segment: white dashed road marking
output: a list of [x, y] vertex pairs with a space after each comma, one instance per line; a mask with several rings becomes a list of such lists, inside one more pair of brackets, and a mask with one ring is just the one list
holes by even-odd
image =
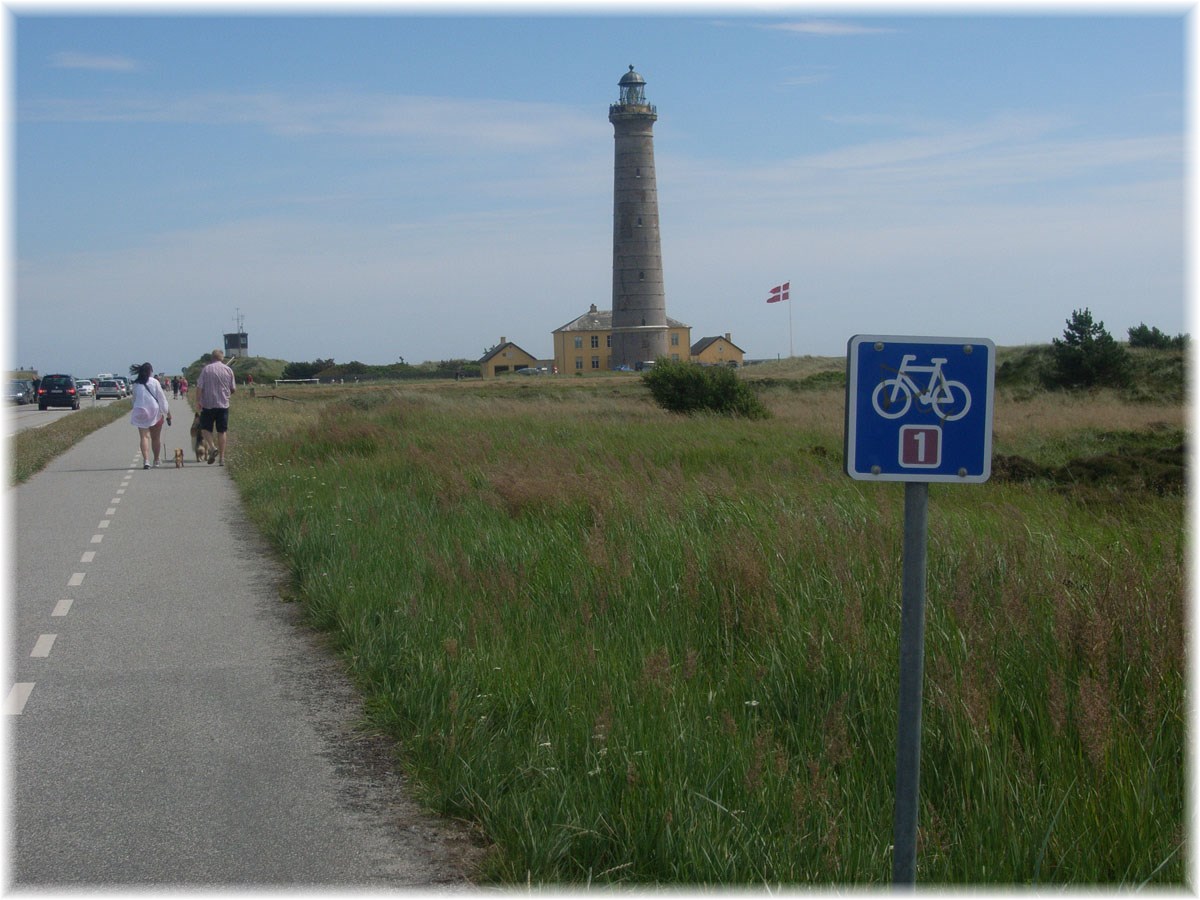
[[85, 576], [85, 573], [73, 573], [68, 582], [68, 587], [77, 587], [81, 585]]
[[92, 536], [91, 543], [98, 544], [102, 542], [103, 536], [104, 535], [98, 534]]
[[106, 519], [100, 521], [97, 527], [103, 529], [109, 527], [110, 523], [110, 520]]
[[33, 658], [45, 658], [49, 656], [52, 647], [57, 637], [57, 634], [42, 634], [39, 637], [30, 655]]
[[73, 599], [60, 599], [57, 603], [51, 615], [54, 617], [62, 617], [67, 615], [73, 603]]
[[89, 563], [94, 561], [96, 555], [96, 551], [88, 551], [84, 552], [81, 558], [81, 563]]
[[36, 683], [28, 683], [16, 683], [10, 691], [7, 699], [5, 711], [5, 715], [21, 715]]

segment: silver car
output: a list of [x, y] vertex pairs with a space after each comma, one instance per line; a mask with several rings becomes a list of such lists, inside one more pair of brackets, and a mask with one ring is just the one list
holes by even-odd
[[35, 393], [31, 382], [24, 380], [12, 380], [9, 384], [7, 399], [11, 402], [21, 405], [32, 402], [35, 398]]
[[101, 398], [110, 397], [116, 399], [121, 399], [124, 395], [123, 389], [121, 383], [113, 379], [106, 379], [99, 382], [95, 389], [95, 395], [97, 399]]

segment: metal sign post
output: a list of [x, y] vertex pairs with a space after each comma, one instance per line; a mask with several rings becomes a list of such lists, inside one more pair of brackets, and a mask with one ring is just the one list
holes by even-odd
[[899, 885], [915, 885], [917, 827], [918, 823], [921, 725], [923, 698], [924, 626], [926, 590], [928, 484], [923, 482], [910, 482], [905, 485], [905, 502], [900, 649], [899, 705], [894, 825], [893, 883]]
[[991, 340], [975, 339], [861, 335], [851, 338], [848, 346], [845, 445], [845, 469], [849, 476], [858, 480], [905, 481], [905, 496], [896, 783], [894, 826], [893, 884], [907, 886], [915, 885], [918, 821], [927, 557], [928, 484], [932, 482], [981, 483], [990, 477], [995, 348]]

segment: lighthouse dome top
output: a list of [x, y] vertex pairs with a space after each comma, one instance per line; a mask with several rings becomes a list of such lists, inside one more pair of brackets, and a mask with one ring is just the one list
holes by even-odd
[[623, 75], [619, 82], [619, 86], [625, 87], [631, 85], [643, 85], [646, 83], [644, 78], [634, 70], [634, 66], [630, 64], [628, 72]]

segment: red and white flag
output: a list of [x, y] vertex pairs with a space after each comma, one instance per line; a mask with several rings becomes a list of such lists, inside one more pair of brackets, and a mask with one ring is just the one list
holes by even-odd
[[770, 289], [769, 296], [767, 300], [768, 303], [774, 303], [789, 300], [790, 282], [786, 282]]

